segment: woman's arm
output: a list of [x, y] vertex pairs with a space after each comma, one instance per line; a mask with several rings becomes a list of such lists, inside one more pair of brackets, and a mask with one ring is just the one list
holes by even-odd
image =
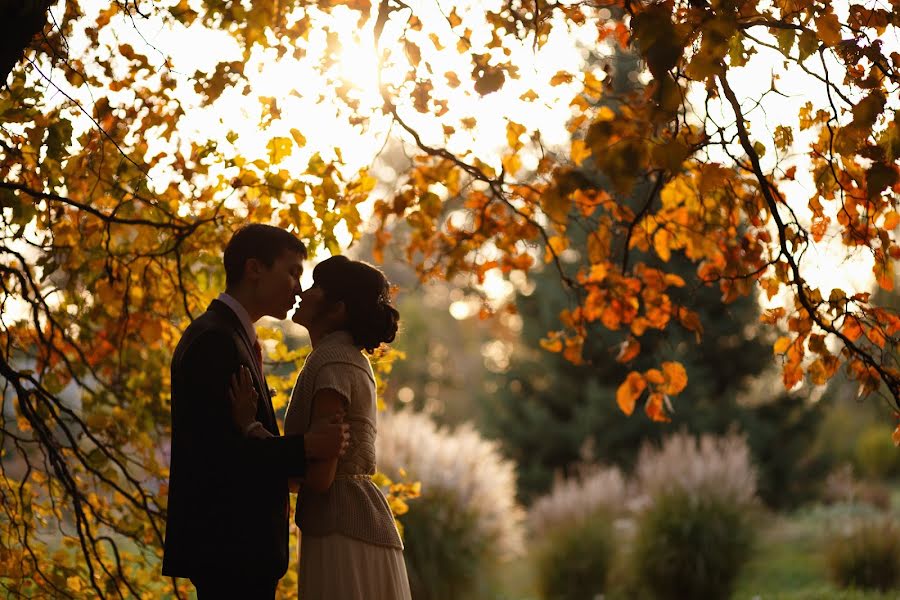
[[[313, 399], [313, 410], [312, 425], [333, 422], [336, 418], [344, 416], [347, 399], [335, 390], [330, 388], [324, 388], [317, 391]], [[337, 462], [337, 457], [331, 459], [311, 461], [309, 462], [304, 480], [304, 485], [320, 493], [327, 491], [331, 486], [334, 480]]]

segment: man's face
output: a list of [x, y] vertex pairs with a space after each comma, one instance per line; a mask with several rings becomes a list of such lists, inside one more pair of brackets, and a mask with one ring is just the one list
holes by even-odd
[[293, 307], [296, 296], [301, 292], [300, 280], [303, 270], [303, 258], [298, 252], [284, 251], [273, 263], [271, 267], [261, 266], [256, 290], [260, 305], [264, 310], [264, 314], [279, 319], [284, 319], [288, 311]]

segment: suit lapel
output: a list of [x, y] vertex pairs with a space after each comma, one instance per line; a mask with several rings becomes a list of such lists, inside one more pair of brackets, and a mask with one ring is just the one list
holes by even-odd
[[209, 308], [228, 319], [228, 323], [233, 331], [241, 341], [247, 354], [250, 358], [251, 373], [265, 409], [265, 413], [269, 419], [269, 426], [277, 429], [277, 421], [275, 417], [274, 409], [264, 375], [261, 370], [261, 365], [257, 364], [255, 349], [245, 329], [238, 318], [228, 306], [217, 300], [213, 300]]

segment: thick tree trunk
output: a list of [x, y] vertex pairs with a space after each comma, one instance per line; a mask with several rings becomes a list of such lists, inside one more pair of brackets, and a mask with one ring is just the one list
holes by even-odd
[[0, 83], [5, 84], [10, 72], [22, 57], [32, 38], [39, 33], [47, 21], [47, 12], [53, 0], [0, 0]]

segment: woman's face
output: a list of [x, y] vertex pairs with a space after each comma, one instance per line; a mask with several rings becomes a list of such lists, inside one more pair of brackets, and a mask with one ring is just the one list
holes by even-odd
[[311, 325], [323, 320], [327, 313], [329, 304], [323, 289], [314, 284], [312, 286], [300, 292], [299, 295], [300, 302], [292, 317], [292, 321], [307, 328]]

